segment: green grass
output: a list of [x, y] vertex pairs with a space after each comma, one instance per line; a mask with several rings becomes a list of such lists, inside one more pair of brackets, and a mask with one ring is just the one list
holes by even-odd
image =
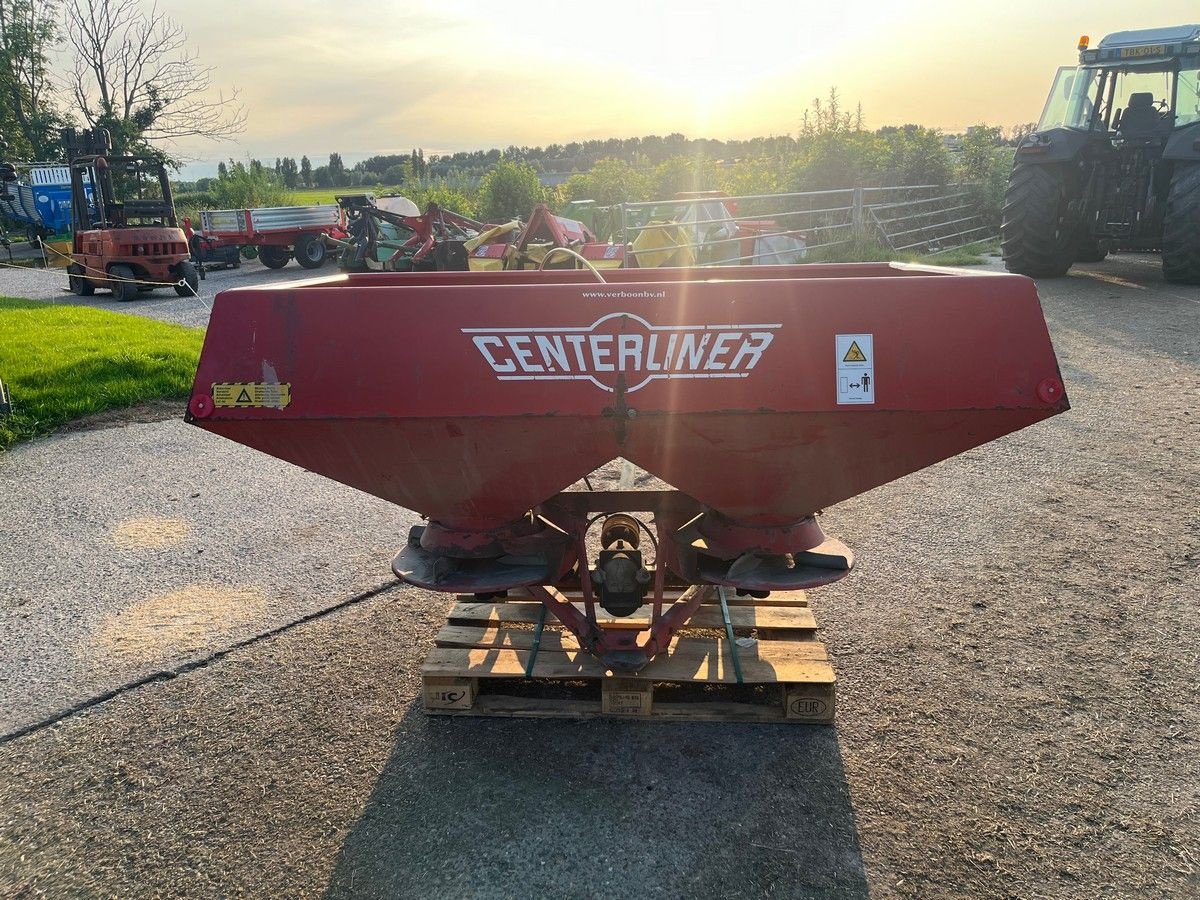
[[358, 193], [373, 193], [378, 194], [385, 189], [368, 186], [332, 188], [325, 189], [319, 188], [297, 189], [290, 192], [292, 205], [301, 206], [306, 206], [322, 204], [336, 204], [336, 195], [342, 195]]
[[995, 239], [984, 241], [951, 249], [941, 253], [916, 256], [910, 261], [933, 265], [952, 266], [967, 266], [984, 264], [987, 256], [995, 256], [999, 254], [999, 241]]
[[13, 413], [0, 421], [0, 451], [19, 440], [48, 432], [79, 417], [159, 399], [185, 398], [191, 389], [204, 331], [98, 309], [0, 297], [0, 376], [12, 395]]
[[813, 250], [805, 262], [885, 262], [892, 261], [944, 266], [968, 266], [985, 264], [985, 255], [998, 253], [999, 242], [993, 239], [951, 249], [938, 254], [920, 254], [909, 252], [896, 252], [872, 240], [863, 240]]

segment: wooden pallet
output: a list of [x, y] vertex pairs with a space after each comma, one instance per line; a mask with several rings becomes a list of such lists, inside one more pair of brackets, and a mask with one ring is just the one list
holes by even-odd
[[[542, 604], [526, 596], [501, 602], [476, 602], [472, 597], [460, 595], [422, 668], [424, 708], [430, 714], [514, 717], [570, 717], [619, 716], [660, 720], [831, 723], [835, 708], [835, 676], [824, 645], [815, 639], [816, 624], [803, 592], [775, 592], [768, 599], [736, 598], [729, 606], [735, 637], [757, 639], [737, 648], [744, 683], [738, 684], [717, 598], [701, 606], [686, 628], [675, 637], [670, 648], [635, 675], [608, 673], [599, 661], [579, 648], [577, 639], [548, 614], [530, 677], [525, 677]], [[648, 605], [630, 617], [607, 620], [618, 624], [649, 620], [651, 611]]]

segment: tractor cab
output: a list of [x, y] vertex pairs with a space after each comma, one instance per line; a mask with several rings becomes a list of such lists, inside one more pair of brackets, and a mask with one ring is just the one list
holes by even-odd
[[104, 128], [79, 132], [66, 128], [62, 133], [71, 175], [73, 234], [72, 262], [67, 271], [72, 292], [86, 297], [98, 287], [110, 289], [117, 300], [129, 300], [157, 287], [173, 287], [180, 296], [191, 296], [197, 291], [199, 274], [190, 261], [189, 245], [178, 223], [165, 163], [160, 157], [149, 155], [113, 155], [110, 135]]
[[[1082, 50], [1080, 65], [1060, 67], [1038, 123], [1037, 134], [1061, 128], [1105, 134], [1115, 139], [1165, 138], [1176, 127], [1200, 122], [1200, 25], [1177, 29], [1150, 29], [1148, 38], [1136, 38], [1148, 32], [1124, 32], [1105, 38], [1095, 50]], [[1174, 38], [1177, 43], [1146, 43], [1151, 40]]]
[[1087, 36], [1079, 38], [1079, 63], [1059, 68], [1035, 131], [1018, 145], [1006, 203], [1001, 239], [1008, 270], [1038, 277], [1063, 275], [1073, 263], [1100, 261], [1111, 249], [1162, 251], [1165, 275], [1172, 281], [1200, 283], [1200, 109], [1200, 24], [1118, 32], [1104, 38], [1093, 49]]

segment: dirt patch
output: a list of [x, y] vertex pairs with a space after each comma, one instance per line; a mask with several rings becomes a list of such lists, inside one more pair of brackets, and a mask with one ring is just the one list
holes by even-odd
[[209, 584], [194, 584], [138, 602], [109, 616], [97, 631], [96, 642], [109, 652], [150, 662], [158, 659], [208, 648], [222, 640], [229, 632], [261, 617], [265, 611], [265, 598], [259, 589]]
[[180, 544], [191, 533], [191, 525], [183, 519], [151, 516], [126, 519], [114, 527], [111, 536], [114, 544], [122, 549], [160, 549]]
[[155, 400], [122, 409], [110, 410], [100, 413], [83, 417], [63, 425], [56, 433], [66, 433], [120, 427], [131, 424], [143, 424], [184, 417], [185, 400]]

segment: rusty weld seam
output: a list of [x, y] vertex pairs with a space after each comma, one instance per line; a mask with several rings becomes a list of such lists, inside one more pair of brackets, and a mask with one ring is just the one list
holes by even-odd
[[283, 634], [293, 629], [321, 619], [349, 607], [384, 594], [403, 585], [398, 581], [393, 581], [345, 599], [339, 602], [233, 644], [200, 658], [185, 663], [175, 668], [154, 672], [79, 702], [32, 723], [0, 736], [0, 746], [29, 735], [68, 718], [148, 685], [171, 680], [177, 677], [208, 666], [238, 651]]

